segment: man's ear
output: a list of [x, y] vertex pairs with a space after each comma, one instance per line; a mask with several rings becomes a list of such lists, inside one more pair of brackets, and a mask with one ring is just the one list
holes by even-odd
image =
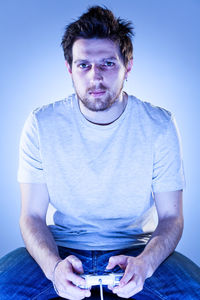
[[128, 75], [131, 70], [133, 66], [133, 58], [129, 60], [126, 67], [126, 80], [128, 76]]
[[72, 74], [72, 69], [68, 62], [66, 60], [65, 63], [69, 73]]

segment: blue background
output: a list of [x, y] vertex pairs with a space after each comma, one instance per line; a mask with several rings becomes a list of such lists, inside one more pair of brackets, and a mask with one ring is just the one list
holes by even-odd
[[0, 146], [0, 164], [1, 168], [0, 179], [0, 256], [13, 249], [23, 244], [20, 234], [18, 222], [20, 210], [20, 194], [16, 177], [18, 162], [18, 147], [20, 135], [25, 119], [31, 110], [42, 105], [65, 97], [73, 91], [71, 81], [66, 69], [62, 50], [60, 46], [61, 38], [67, 23], [72, 21], [86, 10], [88, 4], [104, 4], [114, 11], [117, 16], [132, 20], [135, 26], [136, 36], [134, 40], [134, 65], [133, 70], [125, 86], [125, 90], [141, 99], [163, 107], [174, 113], [181, 133], [187, 185], [184, 195], [184, 204], [185, 226], [183, 237], [178, 247], [179, 250], [200, 265], [200, 237], [199, 233], [200, 205], [199, 194], [200, 144], [199, 140], [200, 122], [199, 86], [200, 82], [200, 62], [199, 58], [200, 48], [200, 0], [194, 0], [125, 0], [121, 1], [109, 0], [102, 1], [70, 0], [7, 0], [1, 2], [0, 19], [0, 99], [1, 103], [0, 110], [1, 125]]

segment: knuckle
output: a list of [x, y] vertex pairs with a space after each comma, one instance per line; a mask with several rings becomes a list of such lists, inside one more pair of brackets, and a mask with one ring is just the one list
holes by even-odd
[[126, 255], [120, 254], [122, 255], [119, 255], [120, 258], [126, 258]]
[[109, 262], [113, 262], [117, 259], [121, 259], [125, 257], [125, 255], [118, 255], [116, 256], [112, 256], [109, 258]]
[[127, 300], [130, 296], [130, 293], [126, 292], [125, 293], [125, 297]]
[[[79, 297], [77, 294], [76, 298], [77, 300], [81, 300], [85, 298], [85, 293], [81, 293], [80, 295], [79, 293]], [[72, 299], [74, 300], [74, 298]]]
[[[66, 292], [62, 291], [58, 291], [59, 293], [57, 294], [61, 297], [65, 298], [65, 299], [69, 299], [68, 294]], [[66, 298], [66, 297], [67, 297], [68, 298]]]
[[137, 292], [138, 293], [142, 291], [142, 288], [139, 288]]
[[77, 260], [76, 262], [75, 260], [75, 264], [80, 267], [81, 265], [82, 267], [82, 265], [81, 261]]
[[118, 293], [117, 295], [120, 297], [127, 299], [129, 298], [128, 294], [125, 292], [123, 293]]
[[138, 283], [138, 288], [143, 289], [144, 283], [141, 279]]
[[68, 289], [71, 285], [69, 280], [65, 280], [65, 285]]
[[143, 284], [141, 284], [138, 286], [138, 290], [139, 292], [143, 290]]
[[114, 262], [115, 258], [113, 255], [112, 257], [110, 257], [108, 262], [112, 264]]
[[129, 256], [127, 259], [127, 262], [130, 263], [134, 261], [134, 258]]
[[68, 262], [69, 262], [74, 265], [81, 266], [82, 265], [82, 261], [81, 263], [80, 259], [73, 255], [71, 255], [67, 257]]
[[73, 256], [74, 255], [70, 255], [66, 257], [66, 260], [70, 260]]
[[72, 272], [68, 272], [68, 275], [67, 273], [66, 278], [68, 283], [68, 287], [71, 286], [72, 281], [74, 284], [74, 274]]
[[113, 261], [111, 260], [115, 259], [115, 256], [111, 256], [109, 259], [109, 261]]
[[76, 258], [77, 257], [73, 255], [70, 255], [66, 258], [69, 260], [75, 260]]

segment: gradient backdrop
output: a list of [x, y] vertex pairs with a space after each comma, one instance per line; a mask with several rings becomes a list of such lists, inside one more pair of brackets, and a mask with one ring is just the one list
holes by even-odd
[[7, 0], [1, 1], [0, 10], [0, 104], [1, 131], [0, 140], [0, 164], [1, 168], [0, 179], [0, 256], [23, 244], [20, 234], [18, 222], [20, 209], [20, 198], [19, 189], [16, 177], [18, 162], [18, 147], [21, 130], [27, 116], [31, 110], [43, 104], [64, 98], [73, 91], [71, 81], [66, 69], [60, 42], [66, 24], [82, 14], [89, 5], [102, 4], [113, 10], [116, 15], [132, 20], [135, 26], [136, 36], [134, 42], [134, 67], [131, 75], [125, 86], [125, 90], [141, 99], [163, 107], [171, 111], [175, 114], [182, 138], [187, 186], [184, 197], [185, 230], [177, 249], [200, 265], [200, 199], [199, 195], [200, 179], [200, 140], [200, 94], [199, 90], [200, 86], [200, 0], [125, 0], [121, 1], [111, 0], [99, 1], [73, 0]]

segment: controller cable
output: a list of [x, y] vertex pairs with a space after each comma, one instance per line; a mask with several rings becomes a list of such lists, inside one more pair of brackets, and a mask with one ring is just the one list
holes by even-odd
[[100, 296], [101, 300], [105, 300], [103, 298], [103, 290], [102, 283], [102, 279], [99, 279], [100, 287]]

